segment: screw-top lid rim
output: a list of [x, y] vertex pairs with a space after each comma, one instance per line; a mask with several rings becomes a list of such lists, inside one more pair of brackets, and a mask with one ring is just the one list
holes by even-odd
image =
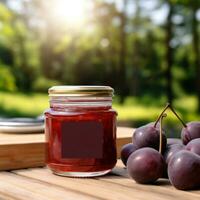
[[112, 87], [108, 86], [99, 86], [93, 85], [95, 86], [85, 85], [81, 85], [77, 86], [73, 85], [67, 86], [69, 85], [63, 85], [59, 86], [54, 86], [48, 89], [49, 96], [62, 96], [79, 97], [95, 97], [93, 96], [102, 97], [112, 97], [114, 93], [114, 89]]

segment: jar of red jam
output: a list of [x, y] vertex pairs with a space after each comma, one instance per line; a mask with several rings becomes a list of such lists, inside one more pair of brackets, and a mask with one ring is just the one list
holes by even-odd
[[112, 108], [113, 89], [108, 86], [55, 86], [49, 89], [50, 105], [50, 109], [45, 112], [45, 126], [46, 148], [46, 162], [48, 167], [56, 174], [66, 176], [88, 177], [104, 175], [110, 171], [116, 164], [116, 119], [117, 113]]

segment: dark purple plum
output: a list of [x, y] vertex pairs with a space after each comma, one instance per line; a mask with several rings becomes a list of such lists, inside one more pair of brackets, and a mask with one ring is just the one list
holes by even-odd
[[168, 167], [168, 174], [171, 184], [177, 188], [177, 189], [184, 190], [188, 190], [199, 189], [200, 187], [200, 156], [192, 152], [185, 150], [181, 150], [172, 157], [169, 162]]
[[128, 158], [130, 155], [132, 153], [138, 149], [133, 143], [129, 143], [125, 145], [124, 145], [121, 150], [121, 159], [124, 165], [126, 166]]
[[164, 155], [164, 159], [166, 163], [167, 164], [168, 164], [173, 155], [180, 151], [181, 150], [182, 150], [186, 147], [182, 144], [173, 144], [171, 145], [167, 145], [166, 152], [165, 150], [163, 157]]
[[200, 138], [200, 121], [194, 121], [187, 123], [185, 128], [184, 126], [181, 133], [181, 137], [184, 145], [185, 143], [185, 146], [188, 142], [196, 138]]
[[167, 138], [167, 145], [180, 144], [182, 144], [182, 140], [177, 138]]
[[137, 150], [130, 155], [127, 162], [127, 168], [129, 176], [135, 180], [136, 182], [144, 184], [153, 183], [159, 178], [162, 177], [164, 170], [164, 161], [163, 157], [159, 152], [152, 148], [146, 147]]
[[200, 155], [200, 138], [198, 138], [191, 140], [186, 146], [186, 150], [188, 150], [199, 155]]
[[163, 178], [168, 178], [167, 170], [168, 168], [168, 164], [173, 155], [180, 151], [181, 150], [182, 150], [186, 147], [182, 144], [180, 144], [176, 143], [176, 144], [167, 145], [166, 150], [163, 155], [165, 163], [165, 168]]
[[[153, 149], [159, 150], [160, 136], [160, 131], [159, 124], [158, 122], [157, 126], [154, 126], [155, 123], [151, 123], [137, 128], [133, 134], [133, 135], [132, 139], [134, 144], [139, 148], [148, 147], [155, 148]], [[163, 130], [162, 131], [162, 153], [164, 153], [166, 146], [167, 140]]]

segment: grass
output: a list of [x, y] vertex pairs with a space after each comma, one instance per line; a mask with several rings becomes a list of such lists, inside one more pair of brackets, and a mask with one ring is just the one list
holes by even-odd
[[48, 108], [48, 96], [43, 94], [26, 94], [16, 93], [14, 94], [10, 93], [0, 92], [0, 116], [7, 117], [34, 117], [42, 114], [44, 110]]
[[[143, 125], [152, 121], [155, 121], [162, 110], [164, 108], [167, 101], [163, 98], [159, 99], [153, 99], [148, 97], [138, 98], [128, 97], [125, 102], [123, 106], [117, 103], [114, 103], [114, 108], [118, 111], [119, 115], [119, 120], [122, 121], [126, 121], [125, 125], [127, 124], [133, 127], [137, 127]], [[191, 121], [197, 121], [200, 119], [200, 115], [199, 115], [195, 112], [197, 107], [197, 101], [195, 97], [196, 96], [185, 96], [183, 97], [175, 100], [173, 106], [177, 112], [180, 117], [186, 122]], [[167, 137], [180, 137], [180, 132], [182, 128], [182, 125], [174, 115], [171, 111], [167, 111], [167, 117], [164, 121], [165, 128], [167, 131], [166, 133]]]
[[[113, 106], [118, 113], [118, 121], [125, 122], [125, 125], [132, 126], [136, 127], [152, 121], [155, 121], [159, 114], [162, 110], [166, 102], [165, 98], [159, 98], [155, 99], [148, 97], [139, 98], [129, 97], [126, 99], [123, 105], [119, 104], [116, 96]], [[7, 117], [34, 117], [42, 114], [49, 106], [48, 99], [48, 95], [44, 94], [38, 94], [36, 93], [30, 94], [12, 93], [0, 92], [0, 116]], [[174, 101], [174, 106], [178, 113], [183, 119], [185, 121], [199, 120], [200, 116], [195, 113], [197, 102], [195, 96], [185, 96]], [[169, 134], [173, 135], [173, 132], [177, 132], [177, 128], [180, 131], [181, 125], [172, 113], [168, 111], [168, 116], [165, 122], [170, 130]]]

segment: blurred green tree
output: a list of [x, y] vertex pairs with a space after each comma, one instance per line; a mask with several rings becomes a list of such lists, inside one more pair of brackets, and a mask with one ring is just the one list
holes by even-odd
[[[1, 54], [1, 59], [4, 59], [4, 63], [10, 66], [11, 74], [16, 77], [16, 85], [19, 90], [26, 91], [32, 91], [32, 85], [35, 79], [36, 75], [36, 70], [39, 66], [36, 60], [38, 59], [34, 57], [37, 51], [36, 43], [32, 43], [33, 36], [32, 32], [29, 28], [26, 16], [23, 12], [23, 14], [16, 13], [4, 5], [5, 4], [0, 3], [0, 21], [1, 25], [0, 34], [0, 48], [3, 49], [2, 53], [7, 51], [6, 56]], [[5, 63], [5, 57], [7, 60]]]
[[[54, 11], [60, 2], [66, 6], [66, 1], [56, 0], [47, 1], [31, 0], [28, 1], [24, 0], [17, 1], [16, 5], [11, 7], [11, 0], [5, 0], [0, 2], [0, 49], [1, 85], [10, 79], [12, 83], [9, 90], [30, 91], [46, 91], [49, 86], [56, 84], [103, 84], [110, 85], [115, 88], [121, 103], [128, 95], [139, 96], [152, 96], [157, 98], [162, 96], [166, 97], [169, 102], [173, 102], [173, 99], [182, 94], [194, 94], [198, 96], [199, 108], [200, 111], [200, 73], [199, 40], [198, 20], [197, 16], [200, 7], [199, 0], [154, 0], [150, 1], [140, 0], [88, 0], [89, 6], [87, 13], [87, 18], [80, 24], [73, 24], [71, 19], [67, 21], [64, 17], [60, 17], [60, 10]], [[158, 23], [153, 18], [156, 12], [163, 12], [160, 16], [162, 22]], [[186, 36], [193, 39], [185, 42]], [[10, 77], [5, 81], [4, 75]], [[197, 87], [195, 92], [192, 88]], [[194, 83], [194, 77], [197, 81]]]
[[188, 9], [189, 7], [191, 15], [190, 20], [191, 28], [192, 42], [194, 58], [193, 57], [195, 70], [196, 78], [195, 85], [197, 97], [198, 101], [197, 112], [200, 113], [200, 58], [199, 35], [199, 23], [197, 18], [198, 12], [200, 8], [200, 0], [171, 0], [173, 4], [178, 5], [184, 6]]

